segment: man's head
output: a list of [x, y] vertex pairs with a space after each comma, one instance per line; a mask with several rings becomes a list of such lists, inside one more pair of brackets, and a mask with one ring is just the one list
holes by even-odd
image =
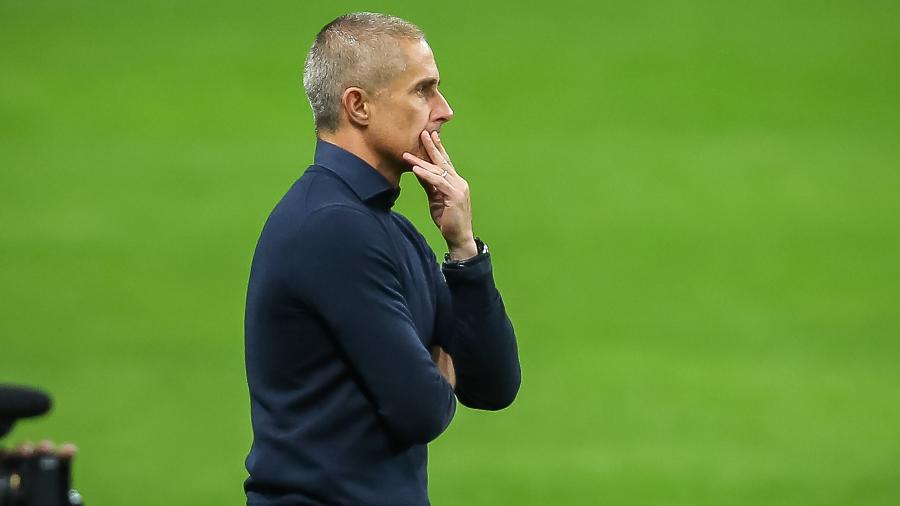
[[421, 29], [411, 23], [396, 17], [373, 13], [354, 13], [339, 17], [324, 27], [318, 34], [306, 60], [303, 82], [314, 116], [319, 137], [330, 137], [340, 132], [358, 138], [380, 157], [395, 167], [406, 167], [400, 155], [405, 151], [425, 156], [419, 135], [422, 130], [439, 130], [442, 124], [450, 120], [453, 114], [447, 102], [437, 88], [440, 79], [433, 55]]

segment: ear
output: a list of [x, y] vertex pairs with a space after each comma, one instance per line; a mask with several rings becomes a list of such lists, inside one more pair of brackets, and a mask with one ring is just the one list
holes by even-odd
[[366, 126], [369, 124], [370, 109], [369, 96], [365, 90], [357, 87], [350, 87], [343, 91], [341, 99], [342, 106], [346, 112], [351, 125]]

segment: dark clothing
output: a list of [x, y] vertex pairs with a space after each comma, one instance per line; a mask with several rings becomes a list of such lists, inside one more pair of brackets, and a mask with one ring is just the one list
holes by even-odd
[[[253, 260], [247, 297], [245, 328], [245, 346], [254, 440], [246, 464], [250, 475], [245, 485], [249, 505], [329, 504], [402, 506], [427, 504], [427, 445], [448, 426], [458, 402], [473, 408], [496, 410], [508, 406], [516, 396], [520, 375], [515, 336], [493, 279], [489, 252], [465, 267], [445, 264], [441, 270], [428, 244], [407, 219], [390, 209], [400, 192], [363, 160], [336, 146], [319, 140], [314, 163], [291, 188], [273, 210], [261, 234]], [[453, 357], [457, 379], [456, 395], [430, 358], [430, 346], [441, 345]]]

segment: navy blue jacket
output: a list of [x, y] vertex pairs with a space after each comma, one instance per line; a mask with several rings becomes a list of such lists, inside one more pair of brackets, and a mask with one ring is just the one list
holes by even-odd
[[[317, 143], [315, 162], [290, 189], [273, 210], [262, 231], [252, 263], [245, 316], [245, 349], [254, 440], [246, 464], [250, 475], [245, 483], [248, 505], [429, 505], [427, 493], [427, 445], [448, 426], [458, 402], [473, 408], [495, 410], [509, 406], [518, 391], [520, 374], [515, 335], [493, 280], [490, 253], [484, 253], [467, 265], [444, 264], [441, 268], [426, 241], [406, 218], [391, 209], [400, 192], [366, 162], [345, 150], [321, 140]], [[432, 345], [440, 345], [453, 357], [457, 379], [455, 392], [440, 373], [429, 354]]]

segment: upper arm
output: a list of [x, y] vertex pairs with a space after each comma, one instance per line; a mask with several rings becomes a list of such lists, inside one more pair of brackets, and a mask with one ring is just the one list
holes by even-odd
[[295, 246], [293, 286], [300, 297], [319, 315], [335, 337], [336, 343], [362, 382], [362, 386], [380, 416], [395, 435], [409, 443], [425, 443], [437, 437], [449, 423], [455, 409], [455, 399], [451, 388], [442, 377], [417, 333], [402, 290], [390, 241], [377, 218], [357, 209], [345, 206], [332, 206], [317, 211], [308, 217]]

